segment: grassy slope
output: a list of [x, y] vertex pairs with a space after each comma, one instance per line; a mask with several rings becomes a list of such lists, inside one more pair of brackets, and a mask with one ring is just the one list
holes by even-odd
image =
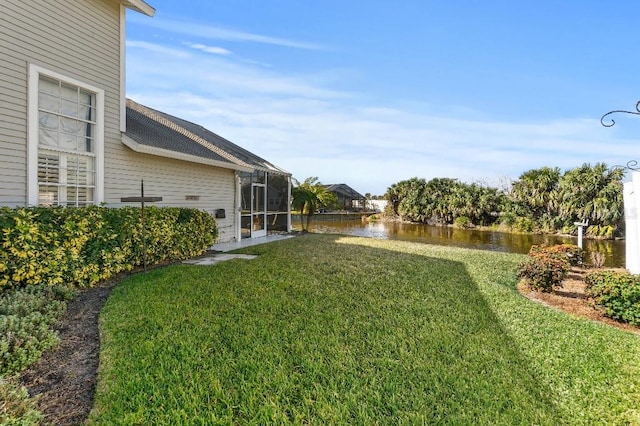
[[103, 344], [97, 400], [91, 419], [97, 424], [111, 423], [144, 424], [274, 423], [417, 423], [482, 424], [640, 423], [640, 337], [551, 310], [522, 298], [515, 290], [515, 266], [522, 258], [518, 255], [476, 251], [403, 242], [322, 235], [311, 235], [243, 250], [261, 255], [253, 261], [233, 260], [210, 267], [174, 266], [133, 277], [117, 286], [102, 314]]

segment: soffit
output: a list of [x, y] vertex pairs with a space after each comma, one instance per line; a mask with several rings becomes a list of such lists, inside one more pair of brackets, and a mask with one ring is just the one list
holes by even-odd
[[138, 12], [152, 17], [155, 13], [155, 9], [144, 1], [142, 0], [119, 0], [120, 4], [121, 4], [130, 9], [134, 10]]

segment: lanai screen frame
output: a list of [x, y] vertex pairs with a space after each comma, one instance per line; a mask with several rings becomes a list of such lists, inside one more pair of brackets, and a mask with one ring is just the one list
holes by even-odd
[[287, 174], [257, 170], [251, 172], [237, 172], [240, 189], [240, 235], [242, 239], [251, 237], [252, 221], [251, 207], [252, 207], [254, 193], [251, 188], [253, 184], [265, 185], [266, 191], [266, 230], [267, 234], [281, 233], [289, 233], [291, 230], [291, 212], [290, 208], [291, 200], [291, 176]]

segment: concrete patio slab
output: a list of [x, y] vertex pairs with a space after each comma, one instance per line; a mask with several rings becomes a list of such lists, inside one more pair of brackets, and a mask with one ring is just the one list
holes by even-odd
[[198, 265], [213, 265], [225, 261], [233, 259], [242, 259], [251, 260], [256, 258], [256, 255], [236, 254], [216, 254], [208, 256], [195, 259], [191, 259], [181, 262], [185, 264]]
[[264, 237], [241, 239], [243, 240], [230, 242], [215, 244], [209, 248], [214, 251], [226, 252], [250, 246], [267, 243], [290, 238], [295, 237], [292, 235], [285, 235], [278, 234], [274, 235], [269, 235]]

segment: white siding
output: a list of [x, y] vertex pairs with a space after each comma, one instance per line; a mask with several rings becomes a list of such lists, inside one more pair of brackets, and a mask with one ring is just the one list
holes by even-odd
[[[136, 153], [121, 143], [120, 122], [121, 81], [120, 66], [120, 2], [109, 0], [0, 0], [0, 206], [23, 206], [27, 204], [27, 87], [29, 64], [34, 64], [104, 90], [105, 94], [105, 173], [104, 200], [108, 205], [121, 206], [120, 197], [139, 195], [140, 179], [145, 179], [146, 194], [165, 198], [159, 205], [182, 206], [200, 208], [214, 214], [216, 209], [226, 209], [226, 218], [217, 220], [220, 233], [219, 241], [228, 241], [234, 238], [234, 208], [235, 180], [234, 171]], [[199, 201], [186, 200], [186, 195], [200, 195]]]
[[[219, 232], [218, 242], [232, 241], [235, 236], [234, 229], [235, 217], [234, 213], [235, 197], [235, 173], [230, 170], [135, 152], [122, 144], [121, 149], [112, 151], [110, 166], [108, 163], [105, 179], [106, 204], [110, 206], [121, 206], [120, 197], [140, 196], [140, 181], [144, 179], [145, 196], [162, 196], [164, 201], [152, 204], [156, 206], [167, 206], [199, 208], [214, 215], [217, 209], [226, 209], [226, 219], [216, 219]], [[187, 200], [186, 196], [199, 196], [199, 200]]]
[[2, 0], [0, 15], [0, 101], [0, 205], [26, 205], [27, 179], [27, 89], [28, 65], [32, 63], [105, 90], [105, 145], [120, 144], [119, 122], [120, 76], [119, 34], [120, 6], [118, 2], [106, 0]]

